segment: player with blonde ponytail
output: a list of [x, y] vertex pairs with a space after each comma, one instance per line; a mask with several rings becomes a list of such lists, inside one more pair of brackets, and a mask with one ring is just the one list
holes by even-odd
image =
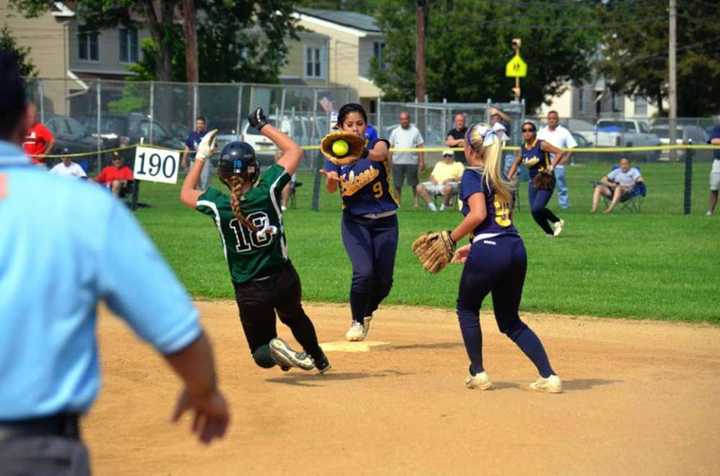
[[502, 142], [491, 128], [484, 124], [475, 124], [466, 132], [465, 153], [470, 168], [465, 171], [461, 184], [462, 213], [466, 218], [449, 234], [454, 243], [467, 236], [471, 235], [471, 243], [459, 248], [453, 257], [453, 262], [464, 263], [457, 303], [457, 313], [466, 350], [470, 360], [469, 373], [465, 381], [466, 387], [486, 390], [493, 386], [485, 370], [482, 357], [482, 336], [479, 319], [479, 311], [483, 301], [488, 294], [492, 294], [495, 317], [500, 330], [512, 340], [536, 366], [540, 377], [529, 386], [534, 390], [555, 393], [563, 391], [561, 381], [552, 368], [542, 343], [533, 331], [520, 319], [518, 314], [527, 267], [527, 257], [523, 242], [512, 222], [511, 209], [512, 188], [502, 172]]

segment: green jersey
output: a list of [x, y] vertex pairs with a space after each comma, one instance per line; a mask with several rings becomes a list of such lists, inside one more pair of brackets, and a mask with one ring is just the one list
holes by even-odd
[[281, 191], [291, 179], [283, 167], [275, 164], [261, 174], [258, 182], [241, 198], [241, 209], [244, 216], [260, 230], [268, 226], [276, 227], [276, 234], [257, 234], [246, 227], [235, 216], [232, 210], [229, 196], [211, 186], [197, 199], [196, 210], [213, 218], [218, 228], [233, 282], [240, 284], [257, 277], [267, 275], [279, 268], [288, 260], [280, 203]]

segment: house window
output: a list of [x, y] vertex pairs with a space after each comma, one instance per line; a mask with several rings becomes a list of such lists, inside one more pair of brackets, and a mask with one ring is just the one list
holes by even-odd
[[613, 90], [611, 93], [611, 108], [612, 112], [620, 112], [621, 110], [620, 105], [621, 95], [617, 93]]
[[78, 34], [78, 57], [80, 60], [91, 61], [99, 61], [98, 35], [99, 37], [98, 31], [87, 30], [81, 29]]
[[581, 113], [585, 112], [585, 99], [584, 90], [582, 87], [578, 89], [578, 111]]
[[648, 105], [646, 97], [636, 96], [634, 99], [634, 112], [635, 116], [643, 117], [647, 117], [647, 107]]
[[119, 29], [119, 42], [120, 62], [125, 63], [136, 63], [139, 57], [138, 36], [137, 28], [132, 27], [128, 27]]
[[305, 52], [305, 76], [308, 78], [324, 78], [324, 64], [325, 60], [322, 48], [314, 47], [306, 47]]
[[384, 61], [384, 54], [385, 44], [381, 42], [373, 42], [373, 55], [375, 59], [377, 64], [381, 69], [385, 69], [386, 65]]

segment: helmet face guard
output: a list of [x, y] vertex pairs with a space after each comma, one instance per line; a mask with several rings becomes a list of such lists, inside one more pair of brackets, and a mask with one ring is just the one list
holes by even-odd
[[231, 142], [225, 146], [221, 152], [218, 167], [218, 174], [221, 179], [226, 180], [234, 176], [242, 178], [244, 182], [248, 182], [253, 183], [259, 175], [260, 169], [255, 156], [255, 151], [249, 144], [242, 142]]

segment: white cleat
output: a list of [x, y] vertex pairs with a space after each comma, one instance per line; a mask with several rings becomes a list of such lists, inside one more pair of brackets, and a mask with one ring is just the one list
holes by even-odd
[[553, 226], [553, 236], [557, 237], [558, 236], [560, 235], [563, 230], [564, 224], [565, 224], [564, 220], [560, 219], [559, 221], [554, 223]]
[[562, 381], [558, 376], [553, 374], [546, 378], [540, 377], [534, 382], [529, 385], [531, 389], [539, 392], [554, 393], [562, 393]]
[[470, 374], [465, 380], [465, 386], [469, 389], [477, 389], [486, 390], [491, 389], [492, 383], [487, 373], [484, 371], [475, 375]]
[[314, 361], [309, 355], [304, 352], [294, 352], [281, 338], [273, 338], [269, 343], [270, 353], [273, 358], [283, 370], [295, 367], [308, 371], [315, 369]]
[[361, 341], [365, 338], [366, 332], [365, 333], [364, 325], [356, 321], [353, 321], [352, 325], [345, 335], [347, 340], [352, 342], [357, 341]]

